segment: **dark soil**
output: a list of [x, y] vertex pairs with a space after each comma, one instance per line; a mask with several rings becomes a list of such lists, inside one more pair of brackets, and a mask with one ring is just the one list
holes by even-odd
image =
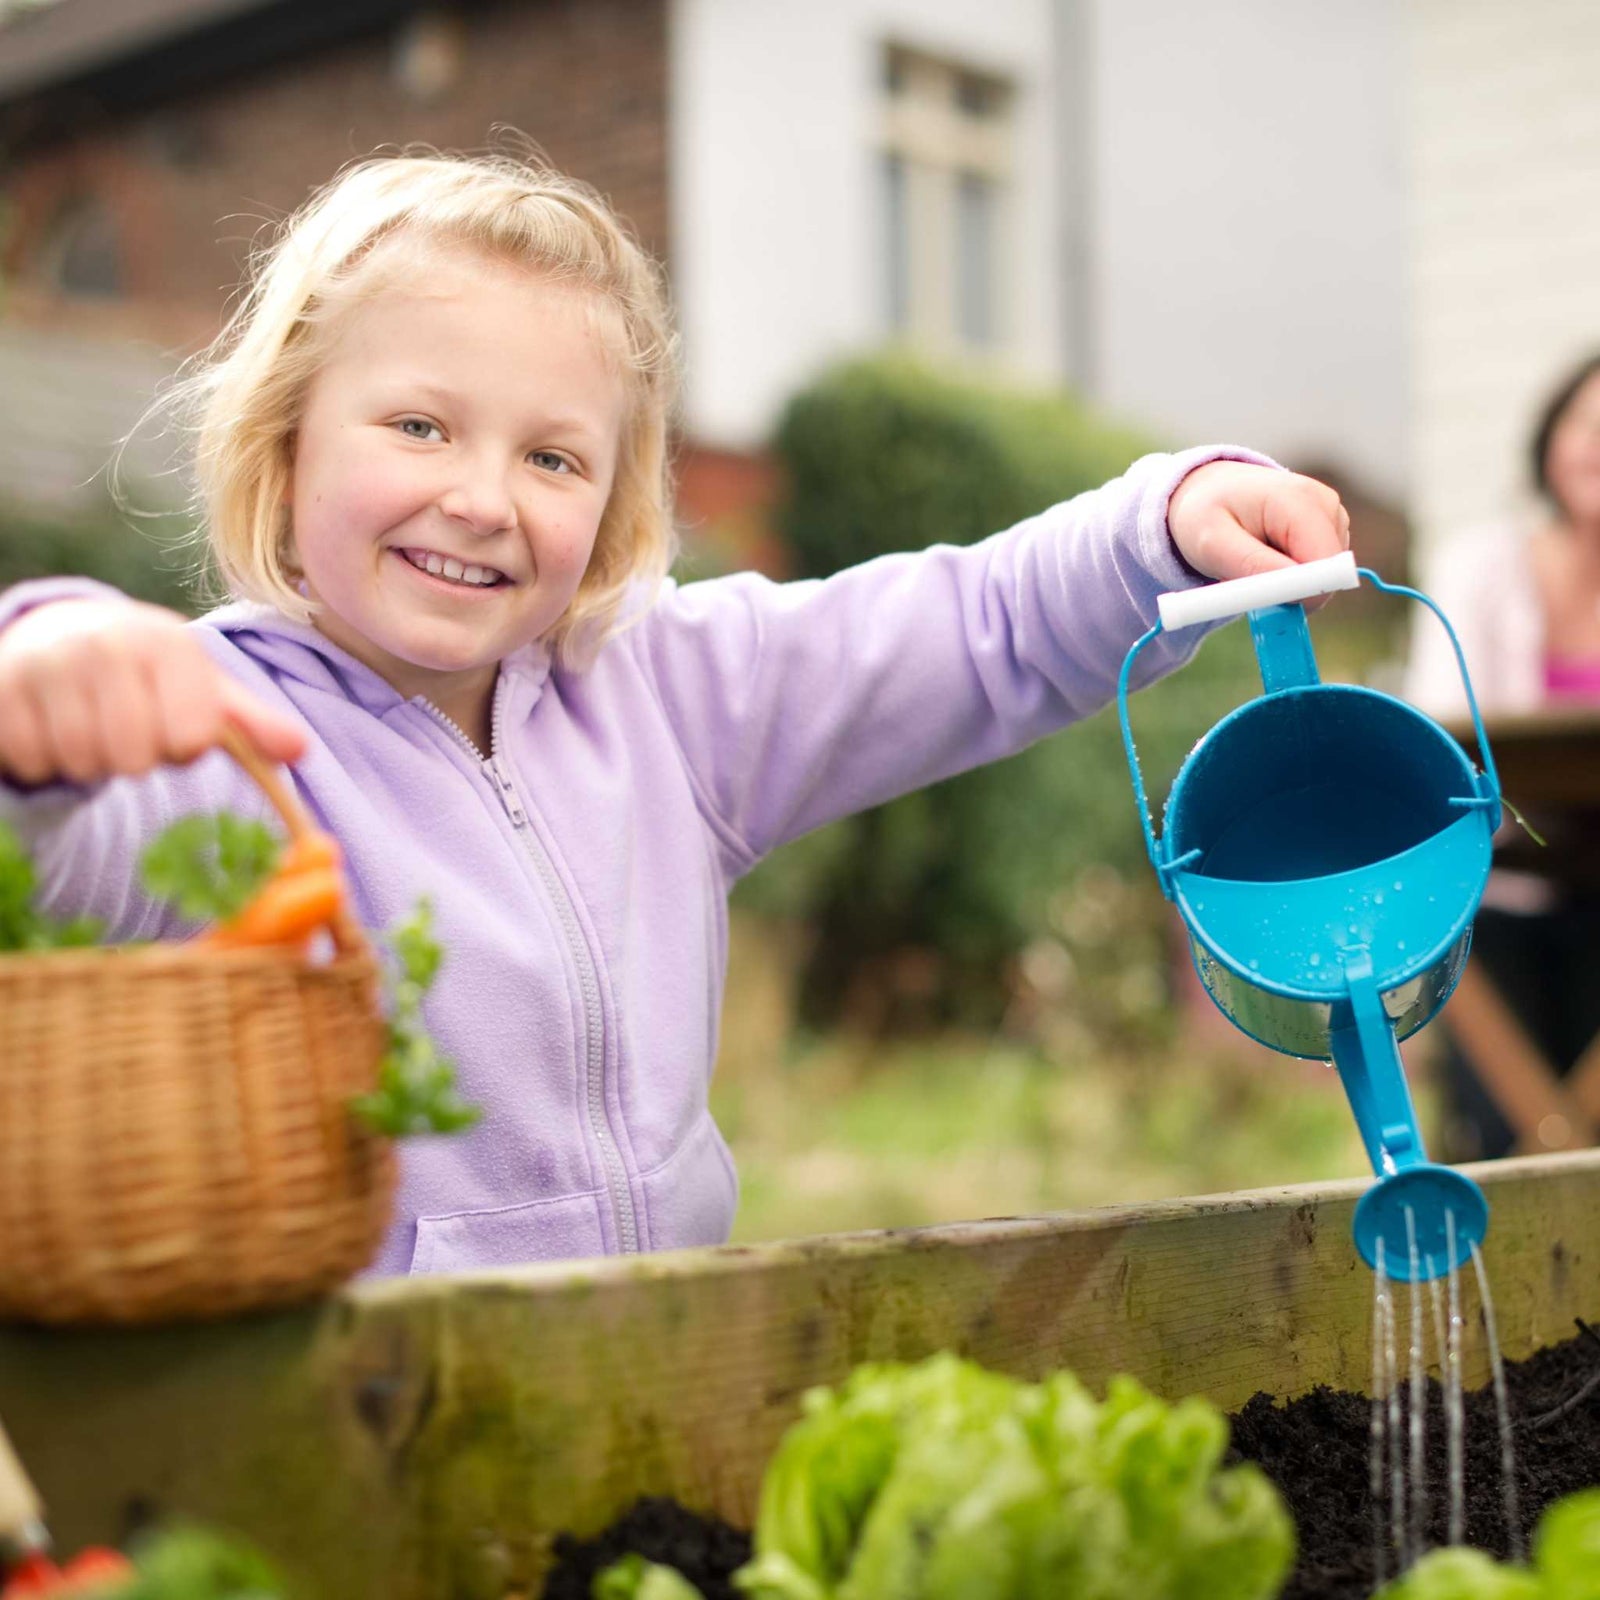
[[[1321, 1387], [1283, 1407], [1259, 1393], [1232, 1419], [1234, 1457], [1257, 1461], [1283, 1492], [1297, 1523], [1301, 1553], [1282, 1600], [1362, 1600], [1373, 1591], [1376, 1530], [1369, 1475], [1370, 1401], [1364, 1396]], [[1523, 1551], [1529, 1548], [1531, 1530], [1546, 1505], [1577, 1489], [1600, 1485], [1600, 1386], [1584, 1394], [1585, 1386], [1600, 1373], [1600, 1341], [1583, 1335], [1505, 1367], [1513, 1427]], [[1511, 1555], [1500, 1464], [1500, 1441], [1492, 1386], [1465, 1396], [1465, 1542], [1506, 1560]], [[1446, 1439], [1440, 1387], [1431, 1381], [1425, 1443], [1431, 1546], [1444, 1543], [1447, 1534]], [[1386, 1547], [1387, 1576], [1394, 1577], [1394, 1553]]]
[[[1291, 1508], [1299, 1533], [1299, 1559], [1281, 1600], [1367, 1600], [1375, 1579], [1375, 1520], [1369, 1485], [1370, 1402], [1365, 1396], [1321, 1387], [1284, 1406], [1259, 1393], [1234, 1416], [1231, 1460], [1252, 1459], [1275, 1481]], [[1586, 1334], [1506, 1366], [1516, 1451], [1523, 1548], [1528, 1549], [1532, 1529], [1546, 1505], [1577, 1489], [1600, 1485], [1600, 1383], [1584, 1391], [1600, 1372], [1600, 1339]], [[633, 1551], [680, 1571], [710, 1600], [740, 1600], [730, 1577], [750, 1556], [750, 1537], [718, 1520], [699, 1516], [664, 1498], [643, 1499], [595, 1539], [583, 1543], [563, 1534], [555, 1544], [557, 1563], [546, 1582], [542, 1600], [590, 1600], [592, 1578], [622, 1555]], [[1500, 1442], [1492, 1387], [1465, 1396], [1465, 1541], [1506, 1560], [1511, 1554], [1500, 1468]], [[1431, 1380], [1425, 1444], [1431, 1545], [1443, 1544], [1447, 1533], [1446, 1438], [1440, 1387]], [[1394, 1577], [1394, 1555], [1386, 1549], [1387, 1576]]]
[[707, 1600], [743, 1600], [730, 1581], [732, 1573], [751, 1559], [751, 1537], [714, 1518], [687, 1511], [670, 1498], [644, 1497], [592, 1541], [579, 1541], [563, 1533], [555, 1542], [556, 1563], [546, 1580], [541, 1600], [591, 1600], [593, 1578], [627, 1553], [636, 1552], [654, 1562], [675, 1568], [698, 1587]]

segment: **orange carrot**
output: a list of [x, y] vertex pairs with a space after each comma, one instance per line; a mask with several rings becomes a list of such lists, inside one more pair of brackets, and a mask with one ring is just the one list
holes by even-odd
[[292, 874], [314, 868], [339, 870], [342, 865], [341, 851], [337, 841], [328, 833], [312, 832], [293, 840], [283, 852], [276, 868], [276, 875]]
[[312, 868], [274, 876], [240, 912], [202, 936], [203, 943], [218, 948], [235, 948], [269, 944], [296, 943], [327, 924], [342, 907], [343, 892], [340, 874], [328, 868]]

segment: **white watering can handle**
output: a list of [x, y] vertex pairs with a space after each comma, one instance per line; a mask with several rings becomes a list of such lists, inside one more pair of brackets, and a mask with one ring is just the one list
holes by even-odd
[[1273, 605], [1293, 603], [1324, 594], [1359, 587], [1360, 579], [1353, 552], [1343, 551], [1339, 555], [1158, 596], [1158, 606], [1162, 629], [1169, 632], [1207, 622], [1237, 616]]

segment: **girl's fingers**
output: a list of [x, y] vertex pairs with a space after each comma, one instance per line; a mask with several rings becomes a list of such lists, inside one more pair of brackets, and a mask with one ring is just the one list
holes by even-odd
[[174, 764], [187, 764], [217, 744], [222, 728], [221, 698], [216, 668], [202, 655], [192, 656], [182, 649], [158, 653], [147, 664], [147, 679], [154, 699], [160, 731], [161, 759]]
[[94, 782], [105, 776], [108, 769], [100, 741], [98, 722], [88, 690], [72, 677], [65, 677], [50, 683], [48, 691], [37, 699], [42, 713], [51, 771], [79, 783]]
[[0, 694], [0, 773], [22, 783], [32, 785], [44, 783], [56, 775], [51, 765], [50, 748], [42, 716], [33, 695], [20, 686], [7, 686]]
[[220, 684], [222, 717], [239, 728], [262, 756], [273, 761], [294, 762], [304, 755], [308, 741], [307, 729], [299, 719], [269, 706], [233, 680], [223, 677]]
[[1263, 511], [1262, 537], [1297, 562], [1311, 561], [1339, 554], [1349, 546], [1349, 519], [1336, 492], [1315, 480], [1294, 475], [1276, 486], [1276, 492]]
[[162, 760], [163, 733], [159, 708], [151, 695], [148, 679], [137, 664], [121, 661], [112, 663], [92, 692], [91, 707], [96, 723], [99, 753], [104, 766], [103, 774], [137, 775], [148, 770]]
[[1291, 558], [1253, 533], [1227, 509], [1219, 506], [1211, 509], [1196, 533], [1187, 559], [1203, 575], [1218, 579], [1229, 579], [1253, 575], [1293, 565]]

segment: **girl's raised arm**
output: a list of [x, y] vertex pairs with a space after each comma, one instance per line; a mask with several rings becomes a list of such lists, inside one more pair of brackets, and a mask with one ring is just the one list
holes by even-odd
[[[735, 874], [778, 844], [841, 816], [1023, 748], [1108, 703], [1128, 648], [1155, 622], [1157, 594], [1203, 581], [1180, 559], [1168, 533], [1167, 509], [1175, 487], [1197, 466], [1215, 458], [1267, 462], [1241, 450], [1206, 450], [1140, 459], [1124, 476], [981, 543], [880, 558], [823, 580], [778, 585], [747, 574], [672, 590], [624, 640], [640, 653], [702, 798], [724, 841], [735, 840]], [[1158, 640], [1140, 660], [1140, 682], [1171, 669], [1193, 652], [1204, 629]]]

